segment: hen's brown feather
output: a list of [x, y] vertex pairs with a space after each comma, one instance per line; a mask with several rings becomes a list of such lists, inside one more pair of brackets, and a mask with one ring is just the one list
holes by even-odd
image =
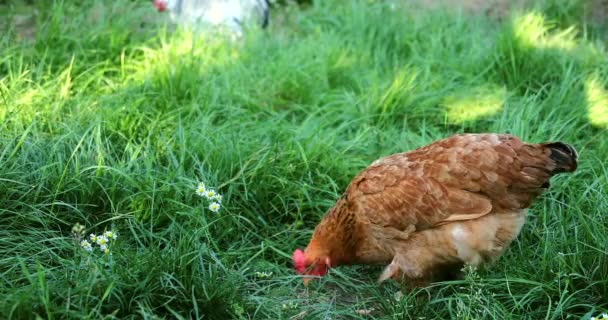
[[[325, 255], [331, 257], [337, 263], [366, 263], [395, 261], [396, 257], [417, 247], [417, 260], [425, 260], [418, 256], [431, 251], [428, 246], [445, 246], [440, 254], [431, 255], [438, 266], [441, 253], [451, 258], [448, 262], [467, 261], [458, 255], [453, 238], [446, 234], [453, 231], [453, 226], [483, 228], [489, 224], [496, 224], [495, 229], [500, 231], [500, 225], [509, 225], [513, 219], [519, 219], [521, 210], [529, 207], [533, 199], [545, 189], [551, 176], [557, 173], [576, 170], [576, 153], [572, 147], [562, 143], [528, 144], [511, 135], [491, 134], [463, 134], [450, 137], [412, 151], [393, 155], [377, 160], [353, 179], [342, 197], [317, 227], [305, 254], [313, 261], [316, 256]], [[467, 246], [483, 247], [477, 242], [492, 241], [501, 247], [517, 235], [519, 227], [508, 228], [507, 237], [497, 231], [487, 236], [492, 239], [466, 239]], [[507, 218], [487, 219], [483, 217], [503, 214]], [[469, 237], [475, 237], [475, 230], [470, 230]], [[444, 239], [444, 242], [434, 243], [434, 239]]]

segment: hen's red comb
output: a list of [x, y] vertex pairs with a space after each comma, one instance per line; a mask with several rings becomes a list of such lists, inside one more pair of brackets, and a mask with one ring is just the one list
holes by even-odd
[[296, 249], [293, 254], [292, 258], [293, 264], [294, 262], [294, 267], [297, 273], [302, 274], [304, 273], [306, 268], [305, 259], [305, 255], [303, 251], [299, 249]]
[[153, 3], [154, 7], [160, 12], [164, 12], [166, 10], [167, 4], [165, 1], [166, 0], [154, 0]]

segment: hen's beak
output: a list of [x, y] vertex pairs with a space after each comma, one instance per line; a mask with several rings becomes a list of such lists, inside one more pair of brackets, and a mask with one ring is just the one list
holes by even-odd
[[308, 277], [304, 277], [303, 280], [304, 286], [307, 287], [310, 280], [312, 280], [312, 278]]

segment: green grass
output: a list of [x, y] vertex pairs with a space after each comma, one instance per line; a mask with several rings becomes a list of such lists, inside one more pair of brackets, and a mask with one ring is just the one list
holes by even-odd
[[[132, 318], [283, 319], [364, 318], [356, 310], [374, 308], [371, 317], [385, 319], [574, 319], [608, 310], [608, 69], [605, 47], [599, 40], [607, 31], [589, 26], [558, 2], [499, 21], [485, 17], [437, 11], [421, 11], [377, 1], [320, 1], [303, 11], [288, 7], [273, 11], [275, 22], [267, 32], [254, 31], [239, 42], [194, 36], [186, 30], [169, 31], [155, 16], [150, 3], [119, 0], [79, 6], [66, 1], [44, 4], [35, 20], [38, 30], [35, 39], [20, 39], [14, 29], [0, 36], [0, 297], [0, 319]], [[555, 177], [552, 188], [536, 202], [518, 240], [496, 264], [468, 274], [464, 281], [438, 284], [395, 300], [395, 283], [375, 284], [380, 268], [359, 266], [334, 268], [329, 276], [306, 289], [292, 270], [290, 256], [295, 248], [305, 246], [313, 228], [357, 172], [382, 155], [408, 150], [458, 132], [511, 132], [530, 142], [561, 140], [575, 145], [581, 156], [577, 173]], [[86, 226], [86, 234], [112, 228], [120, 232], [110, 258], [82, 251], [70, 233], [76, 222]], [[215, 215], [193, 191], [200, 180], [224, 194], [223, 209]], [[12, 18], [12, 9], [3, 11], [3, 20]], [[257, 272], [273, 272], [267, 279], [256, 276]]]

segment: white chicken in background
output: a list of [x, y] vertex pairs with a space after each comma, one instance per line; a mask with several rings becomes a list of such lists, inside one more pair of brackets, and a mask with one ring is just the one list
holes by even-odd
[[269, 3], [265, 0], [154, 0], [153, 3], [156, 9], [160, 12], [169, 12], [171, 20], [179, 24], [201, 27], [213, 27], [224, 26], [233, 32], [239, 35], [242, 33], [244, 24], [251, 22], [256, 23], [263, 28], [267, 26], [269, 17]]

